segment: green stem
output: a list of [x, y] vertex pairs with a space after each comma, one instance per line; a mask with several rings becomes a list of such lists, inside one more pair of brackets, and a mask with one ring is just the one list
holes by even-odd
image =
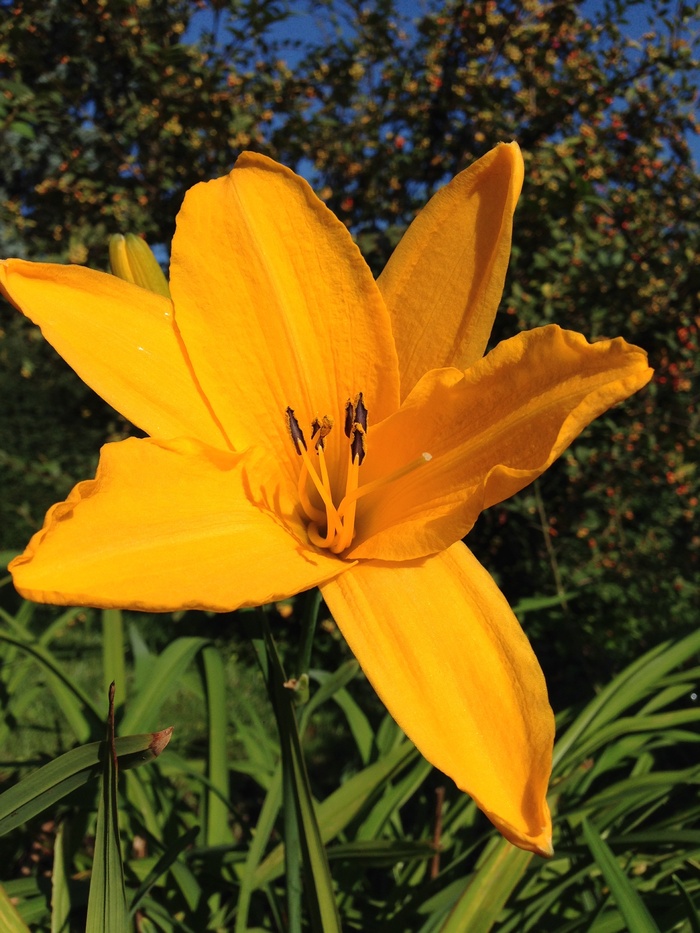
[[562, 606], [565, 611], [568, 611], [568, 605], [560, 571], [550, 534], [550, 525], [546, 515], [540, 489], [540, 485], [539, 480], [534, 480], [533, 487], [536, 505], [544, 540], [545, 546], [552, 571], [557, 593], [561, 601]]
[[126, 686], [126, 675], [124, 651], [124, 630], [122, 612], [118, 609], [104, 609], [102, 613], [102, 630], [103, 674], [105, 691], [109, 690], [110, 683], [116, 684], [115, 707], [117, 711], [124, 705]]
[[318, 619], [318, 615], [322, 599], [320, 591], [316, 588], [304, 594], [304, 605], [302, 617], [302, 634], [297, 665], [297, 679], [303, 674], [308, 673], [316, 627]]
[[[275, 675], [273, 666], [269, 662], [269, 654], [260, 650], [261, 646], [258, 642], [255, 646], [263, 668], [268, 694], [274, 710], [277, 723], [282, 754], [282, 808], [283, 824], [288, 933], [302, 933], [302, 894], [301, 847], [297, 809], [295, 801], [294, 780], [294, 773], [289, 746], [290, 738], [284, 726], [284, 716], [280, 707], [279, 686], [272, 681]], [[266, 643], [274, 644], [265, 608], [261, 607], [258, 611], [258, 615]]]
[[302, 895], [301, 850], [299, 836], [299, 829], [295, 801], [293, 768], [284, 766], [283, 771], [283, 797], [282, 808], [283, 820], [285, 868], [288, 921], [288, 933], [302, 933]]

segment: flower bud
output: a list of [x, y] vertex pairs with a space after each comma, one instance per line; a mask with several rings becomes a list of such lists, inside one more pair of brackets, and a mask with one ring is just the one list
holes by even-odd
[[125, 236], [117, 233], [111, 237], [109, 243], [110, 264], [112, 273], [118, 277], [151, 291], [169, 298], [170, 294], [167, 281], [152, 251], [144, 239], [130, 233]]

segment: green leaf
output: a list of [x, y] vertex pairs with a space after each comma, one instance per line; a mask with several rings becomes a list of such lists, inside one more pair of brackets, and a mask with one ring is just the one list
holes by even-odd
[[[415, 751], [415, 755], [408, 755], [406, 759], [407, 764], [414, 757], [418, 759], [411, 770], [390, 786], [389, 782], [394, 778], [396, 772], [388, 774], [384, 779], [383, 793], [372, 809], [371, 813], [365, 818], [358, 830], [358, 838], [367, 840], [378, 837], [385, 826], [395, 819], [395, 815], [413, 794], [418, 790], [432, 770], [432, 765]], [[414, 751], [411, 742], [405, 742], [410, 751]], [[391, 759], [393, 752], [384, 759], [379, 764]], [[349, 805], [347, 810], [355, 810]]]
[[102, 766], [102, 775], [98, 808], [93, 863], [87, 912], [86, 933], [125, 933], [130, 928], [127, 906], [119, 827], [118, 796], [118, 769], [114, 735], [114, 683], [110, 688], [110, 704], [107, 741], [101, 746]]
[[129, 707], [121, 724], [121, 731], [129, 733], [138, 729], [143, 729], [153, 722], [164, 702], [172, 694], [173, 684], [177, 684], [184, 671], [198, 653], [210, 642], [206, 639], [195, 637], [181, 637], [170, 643], [149, 669], [149, 675], [134, 698], [130, 702]]
[[440, 928], [440, 933], [486, 933], [493, 928], [510, 896], [534, 857], [532, 853], [518, 849], [504, 839], [495, 839], [481, 860], [446, 920]]
[[[318, 933], [340, 933], [340, 925], [329, 867], [317, 820], [300, 742], [292, 694], [284, 685], [286, 679], [265, 619], [264, 632], [265, 644], [269, 667], [269, 690], [273, 703], [278, 724], [284, 769], [289, 769], [291, 786], [297, 817], [297, 823], [305, 876], [305, 892], [309, 910], [311, 927]], [[286, 839], [288, 845], [294, 841]]]
[[436, 849], [430, 840], [376, 839], [374, 840], [359, 840], [338, 844], [328, 848], [327, 853], [330, 861], [358, 861], [363, 869], [370, 866], [377, 867], [394, 867], [399, 862], [417, 859], [424, 860], [435, 857]]
[[52, 894], [51, 899], [51, 933], [65, 933], [70, 929], [69, 920], [71, 909], [71, 903], [69, 882], [70, 872], [68, 837], [69, 831], [67, 823], [63, 821], [59, 826], [54, 843], [54, 857], [51, 875]]
[[5, 933], [31, 933], [30, 929], [21, 918], [3, 887], [0, 885], [0, 929]]
[[274, 826], [275, 821], [280, 808], [282, 797], [282, 767], [278, 767], [268, 789], [257, 823], [256, 830], [250, 845], [246, 862], [241, 874], [241, 883], [237, 907], [235, 933], [244, 933], [248, 928], [247, 924], [249, 907], [253, 892], [259, 884], [256, 873]]
[[231, 842], [228, 801], [229, 793], [229, 776], [227, 746], [227, 722], [225, 676], [224, 664], [219, 650], [212, 646], [206, 646], [202, 651], [202, 665], [204, 686], [206, 695], [208, 726], [208, 778], [210, 783], [206, 795], [205, 844], [212, 846], [226, 844]]
[[116, 687], [115, 702], [115, 709], [119, 710], [125, 703], [127, 682], [125, 665], [123, 619], [121, 609], [104, 609], [102, 613], [102, 645], [103, 667], [103, 679], [105, 690], [108, 690], [111, 683], [115, 683]]
[[351, 659], [339, 667], [337, 671], [330, 673], [326, 671], [312, 670], [309, 675], [320, 684], [320, 688], [314, 693], [304, 710], [300, 726], [300, 734], [304, 736], [312, 715], [321, 704], [332, 698], [343, 711], [358, 748], [363, 764], [368, 764], [374, 740], [374, 735], [368, 720], [358, 705], [344, 688], [358, 673], [360, 669], [357, 661]]
[[584, 839], [608, 885], [615, 901], [626, 922], [629, 933], [661, 933], [637, 892], [621, 869], [614, 854], [590, 822], [584, 818], [582, 825]]
[[157, 861], [132, 897], [130, 905], [130, 914], [132, 918], [150, 890], [165, 873], [173, 867], [180, 855], [192, 846], [199, 831], [196, 825], [180, 836], [174, 843], [170, 843], [168, 847]]
[[0, 631], [0, 641], [15, 646], [32, 657], [46, 672], [49, 685], [57, 701], [79, 741], [84, 741], [91, 733], [95, 735], [101, 723], [97, 708], [85, 692], [75, 684], [46, 648], [28, 642], [23, 638], [17, 638]]
[[687, 915], [691, 933], [700, 933], [700, 917], [697, 909], [689, 893], [686, 888], [678, 877], [674, 874], [673, 879], [674, 883], [686, 905]]
[[320, 684], [319, 689], [315, 691], [304, 708], [299, 728], [300, 734], [303, 735], [307, 728], [311, 717], [318, 707], [331, 698], [351, 681], [359, 673], [359, 665], [356, 660], [352, 659], [342, 664], [333, 674], [326, 671], [311, 671], [309, 676]]
[[568, 769], [573, 761], [580, 758], [579, 749], [584, 738], [590, 739], [603, 727], [615, 721], [628, 708], [645, 697], [648, 691], [666, 674], [700, 650], [700, 629], [677, 642], [667, 642], [657, 646], [629, 666], [608, 685], [600, 693], [581, 713], [556, 744], [554, 751], [554, 773], [559, 774]]
[[[322, 841], [326, 843], [333, 839], [353, 821], [371, 801], [384, 791], [388, 781], [419, 754], [411, 742], [405, 741], [379, 761], [367, 767], [350, 778], [318, 805], [317, 815]], [[280, 843], [259, 866], [255, 876], [255, 886], [260, 887], [279, 877], [283, 870], [284, 854], [284, 845]]]
[[[88, 744], [72, 750], [60, 756], [28, 776], [0, 796], [0, 836], [24, 823], [70, 793], [98, 777], [103, 763], [105, 741]], [[149, 762], [159, 755], [170, 739], [172, 728], [158, 732], [118, 738], [114, 744], [121, 769], [132, 768]]]

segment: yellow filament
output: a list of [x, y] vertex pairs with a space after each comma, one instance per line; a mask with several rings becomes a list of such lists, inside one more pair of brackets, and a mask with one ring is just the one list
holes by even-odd
[[[330, 485], [326, 485], [318, 475], [311, 462], [308, 454], [302, 445], [298, 448], [307, 471], [323, 502], [326, 509], [325, 517], [320, 511], [311, 506], [316, 515], [320, 515], [320, 523], [325, 519], [329, 530], [334, 535], [338, 533], [342, 530], [342, 525], [332, 500]], [[326, 470], [325, 475], [327, 481], [328, 474]], [[325, 469], [325, 460], [322, 469]]]
[[344, 520], [348, 507], [353, 510], [358, 499], [383, 487], [406, 475], [431, 460], [432, 456], [428, 453], [422, 453], [419, 457], [390, 474], [373, 481], [355, 489], [347, 491], [337, 510], [338, 516]]
[[[349, 502], [349, 508], [346, 514], [340, 515], [340, 510], [338, 513], [342, 520], [342, 531], [337, 537], [335, 543], [330, 547], [333, 553], [339, 554], [351, 544], [354, 533], [354, 528], [356, 508], [356, 498]], [[351, 453], [348, 469], [345, 495], [342, 502], [346, 502], [357, 490], [359, 478], [359, 457], [353, 458]]]
[[310, 501], [306, 488], [306, 484], [309, 474], [306, 461], [303, 459], [298, 481], [298, 492], [300, 503], [307, 517], [317, 524], [323, 523], [326, 517], [324, 512], [316, 508]]
[[[312, 543], [317, 547], [330, 548], [333, 542], [342, 531], [342, 524], [338, 518], [334, 508], [333, 513], [326, 516], [321, 513], [321, 521], [312, 522], [307, 528], [307, 532]], [[330, 480], [325, 459], [324, 448], [320, 445], [317, 450], [323, 487], [329, 491], [329, 496], [332, 495]], [[319, 526], [325, 519], [327, 526], [326, 536], [322, 536], [319, 530]]]
[[307, 535], [312, 544], [321, 548], [329, 548], [336, 537], [337, 537], [335, 528], [329, 522], [327, 525], [327, 531], [325, 536], [321, 535], [318, 524], [312, 521], [307, 527]]

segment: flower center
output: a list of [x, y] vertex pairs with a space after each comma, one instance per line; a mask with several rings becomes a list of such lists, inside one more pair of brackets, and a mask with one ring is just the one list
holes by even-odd
[[[389, 475], [359, 486], [359, 471], [366, 454], [367, 444], [368, 412], [361, 392], [352, 400], [348, 400], [345, 407], [344, 433], [348, 439], [348, 462], [345, 492], [338, 505], [335, 505], [325, 454], [325, 439], [334, 427], [334, 419], [327, 414], [311, 423], [311, 439], [316, 463], [308, 450], [304, 434], [291, 406], [286, 409], [287, 426], [296, 451], [302, 462], [298, 480], [299, 502], [308, 521], [307, 531], [310, 542], [317, 547], [329, 549], [339, 555], [349, 547], [354, 537], [357, 503], [359, 499], [406, 474], [431, 459], [431, 454], [424, 453], [417, 459]], [[308, 481], [313, 484], [323, 505], [321, 510], [309, 498]]]

